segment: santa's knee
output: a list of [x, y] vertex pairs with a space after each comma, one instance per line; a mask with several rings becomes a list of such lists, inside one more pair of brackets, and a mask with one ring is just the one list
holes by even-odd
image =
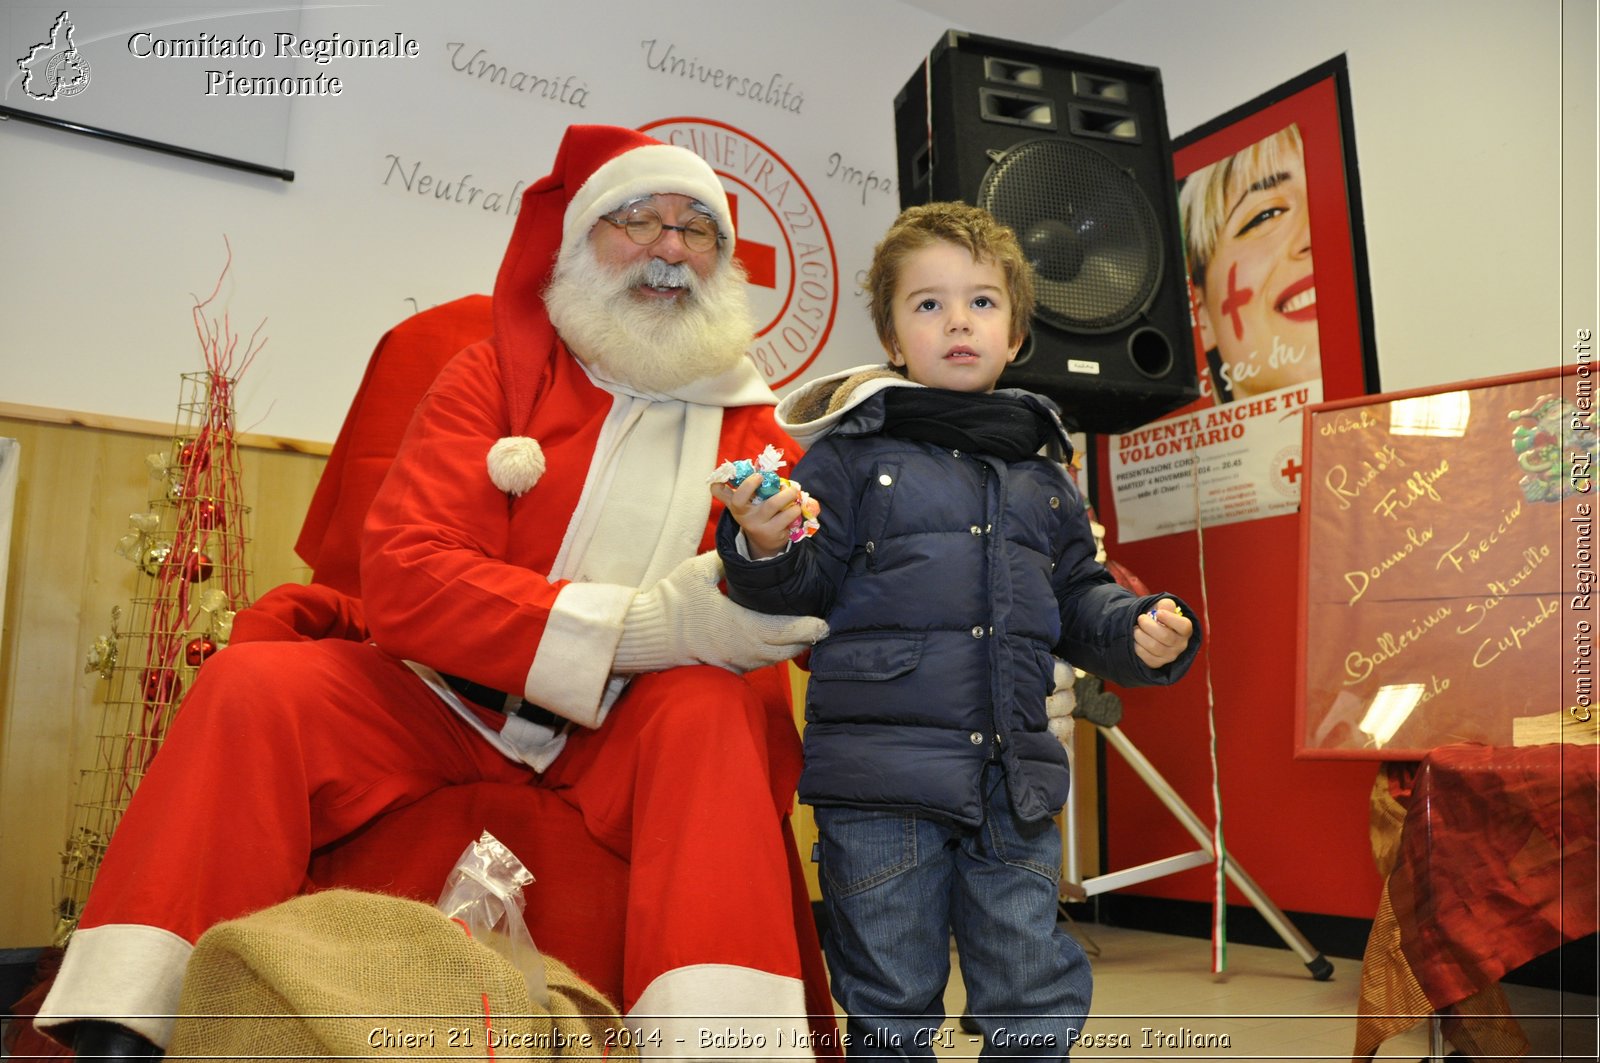
[[188, 692], [183, 692], [173, 732], [221, 731], [234, 743], [251, 734], [279, 738], [299, 730], [302, 719], [316, 719], [315, 683], [307, 678], [319, 671], [309, 660], [308, 649], [315, 643], [263, 642], [236, 643], [205, 661]]
[[694, 665], [639, 677], [634, 695], [649, 716], [646, 727], [658, 741], [681, 735], [702, 743], [721, 742], [740, 736], [758, 737], [764, 734], [766, 710], [759, 693], [740, 675], [709, 665]]

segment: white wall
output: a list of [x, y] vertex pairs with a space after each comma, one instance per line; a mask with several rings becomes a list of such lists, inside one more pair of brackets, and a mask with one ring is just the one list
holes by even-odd
[[[627, 0], [595, 4], [383, 0], [375, 5], [307, 6], [298, 26], [305, 37], [406, 35], [419, 39], [422, 56], [412, 60], [340, 60], [321, 68], [301, 59], [301, 71], [341, 76], [343, 95], [294, 102], [286, 157], [292, 184], [11, 121], [0, 126], [0, 242], [8, 257], [0, 287], [0, 401], [172, 421], [180, 373], [203, 368], [190, 320], [191, 293], [208, 293], [224, 261], [224, 234], [235, 258], [225, 296], [235, 329], [247, 335], [263, 317], [268, 345], [243, 376], [240, 426], [291, 438], [332, 441], [377, 337], [415, 308], [490, 289], [513, 219], [481, 205], [547, 173], [561, 132], [570, 122], [641, 124], [686, 115], [728, 123], [770, 149], [811, 193], [838, 262], [835, 328], [822, 355], [840, 367], [879, 356], [853, 281], [896, 209], [892, 99], [946, 26], [944, 19], [892, 3], [695, 0], [670, 5]], [[810, 206], [778, 169], [741, 172], [750, 143], [742, 138], [729, 170], [767, 188], [743, 197], [740, 235], [757, 238], [801, 254], [820, 224], [784, 233], [784, 215], [810, 224]], [[496, 63], [559, 83], [567, 98], [518, 93], [460, 70], [480, 47]], [[777, 88], [774, 104], [662, 69], [669, 46], [674, 57]], [[416, 165], [439, 181], [469, 180], [485, 192], [469, 205], [406, 190], [401, 174]], [[217, 99], [218, 121], [261, 101]], [[120, 90], [109, 75], [92, 81], [82, 98]], [[196, 94], [213, 62], [188, 61]], [[78, 18], [82, 39], [106, 33], [85, 13]], [[758, 293], [758, 309], [780, 310], [778, 295]], [[39, 17], [39, 36], [47, 36], [54, 10]]]
[[[502, 195], [546, 172], [562, 127], [571, 122], [645, 123], [684, 114], [728, 123], [771, 148], [809, 189], [830, 232], [841, 280], [834, 332], [808, 373], [877, 357], [853, 279], [896, 208], [892, 99], [950, 19], [896, 2], [687, 0], [669, 5], [620, 0], [595, 5], [389, 0], [362, 7], [306, 7], [299, 29], [304, 36], [409, 34], [421, 41], [422, 57], [407, 61], [343, 60], [319, 69], [345, 79], [344, 95], [293, 103], [286, 160], [297, 179], [289, 184], [13, 122], [0, 124], [0, 243], [8, 257], [0, 285], [0, 401], [170, 421], [180, 373], [202, 367], [189, 319], [191, 294], [210, 290], [230, 238], [235, 262], [225, 294], [235, 328], [246, 334], [264, 317], [268, 346], [244, 376], [241, 426], [292, 438], [332, 440], [375, 339], [414, 307], [490, 288], [511, 222], [508, 215], [405, 191], [394, 162]], [[1173, 133], [1189, 129], [1341, 52], [1348, 56], [1382, 381], [1387, 390], [1557, 364], [1575, 324], [1593, 325], [1594, 7], [1551, 0], [1349, 0], [1125, 0], [1083, 27], [1037, 3], [974, 13], [963, 28], [1162, 67]], [[709, 68], [791, 87], [799, 114], [652, 68], [645, 40]], [[495, 62], [570, 86], [566, 103], [493, 86], [453, 68], [481, 46]], [[781, 241], [780, 219], [771, 210], [748, 212], [743, 231]], [[221, 120], [252, 100], [215, 100]], [[103, 78], [87, 92], [119, 91]]]
[[1595, 327], [1595, 6], [1591, 0], [1405, 0], [1276, 0], [1270, 2], [1127, 0], [1054, 46], [1154, 65], [1162, 70], [1170, 128], [1176, 136], [1341, 53], [1347, 55], [1382, 388], [1389, 391], [1547, 367], [1573, 360], [1569, 348], [1575, 327]]

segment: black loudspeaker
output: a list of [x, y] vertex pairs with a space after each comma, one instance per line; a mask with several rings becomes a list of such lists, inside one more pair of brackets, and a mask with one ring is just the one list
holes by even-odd
[[1016, 231], [1036, 273], [1038, 302], [1029, 339], [999, 383], [1044, 393], [1060, 404], [1065, 422], [1081, 431], [1104, 433], [1127, 431], [1197, 398], [1198, 390], [1170, 146], [1159, 69], [953, 31], [942, 38], [894, 101], [901, 206], [956, 199], [984, 207]]

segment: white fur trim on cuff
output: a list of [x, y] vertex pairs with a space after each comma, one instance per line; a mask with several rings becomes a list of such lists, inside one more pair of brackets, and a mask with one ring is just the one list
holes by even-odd
[[192, 947], [184, 938], [164, 929], [140, 924], [110, 924], [74, 931], [53, 986], [40, 1008], [34, 1025], [46, 1030], [83, 1018], [111, 1020], [130, 1029], [163, 1048], [170, 1043], [184, 976]]
[[497, 488], [514, 496], [519, 496], [527, 492], [539, 481], [546, 469], [546, 461], [538, 441], [530, 437], [510, 436], [499, 439], [491, 448], [487, 458], [487, 468], [491, 480]]
[[525, 682], [524, 698], [584, 727], [597, 728], [609, 706], [604, 699], [622, 629], [623, 618], [636, 593], [632, 588], [600, 583], [569, 583], [558, 592]]
[[741, 966], [703, 963], [665, 971], [647, 986], [623, 1022], [641, 1036], [641, 1058], [686, 1058], [698, 1060], [796, 1059], [796, 1048], [810, 1032], [801, 980]]

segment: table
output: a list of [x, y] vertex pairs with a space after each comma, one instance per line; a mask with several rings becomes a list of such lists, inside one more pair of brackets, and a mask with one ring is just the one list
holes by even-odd
[[1479, 1059], [1517, 1058], [1529, 1048], [1497, 984], [1504, 974], [1561, 945], [1597, 931], [1600, 885], [1597, 881], [1597, 796], [1600, 792], [1600, 747], [1556, 744], [1511, 748], [1461, 744], [1436, 748], [1414, 767], [1399, 763], [1385, 765], [1374, 787], [1372, 810], [1373, 847], [1385, 884], [1364, 958], [1358, 1012], [1355, 1058], [1369, 1061], [1383, 1041], [1436, 1014], [1443, 1019], [1443, 1033], [1465, 1054]]

